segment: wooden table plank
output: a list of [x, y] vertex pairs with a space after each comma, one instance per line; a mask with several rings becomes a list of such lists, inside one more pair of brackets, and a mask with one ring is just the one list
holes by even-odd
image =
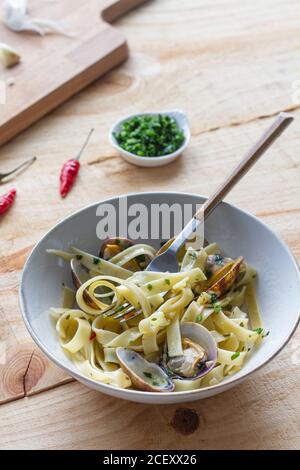
[[[300, 111], [292, 98], [292, 82], [300, 77], [298, 30], [299, 3], [295, 0], [272, 2], [221, 0], [215, 5], [208, 1], [163, 0], [150, 3], [119, 22], [118, 26], [129, 39], [132, 52], [130, 60], [120, 68], [110, 73], [0, 150], [1, 172], [36, 154], [39, 160], [17, 179], [0, 186], [0, 193], [14, 185], [19, 191], [14, 209], [4, 217], [0, 226], [0, 403], [34, 395], [2, 406], [0, 413], [9, 418], [10, 427], [3, 428], [1, 441], [5, 447], [76, 447], [85, 446], [97, 448], [97, 435], [108, 448], [114, 446], [113, 433], [129, 422], [130, 430], [120, 443], [124, 448], [149, 446], [178, 448], [178, 435], [168, 426], [176, 407], [156, 408], [146, 407], [118, 402], [86, 389], [77, 383], [60, 386], [71, 379], [46, 359], [31, 341], [20, 316], [17, 294], [21, 269], [31, 248], [48, 229], [65, 216], [94, 201], [131, 191], [173, 190], [207, 194], [222, 180], [224, 174], [242, 155], [279, 110], [295, 109], [296, 120], [280, 140], [231, 194], [228, 200], [257, 215], [284, 239], [300, 262], [299, 137]], [[300, 442], [296, 419], [299, 415], [299, 398], [295, 395], [300, 372], [289, 360], [289, 354], [296, 354], [299, 343], [299, 332], [293, 342], [272, 364], [234, 391], [192, 405], [206, 418], [191, 441], [181, 437], [182, 446], [241, 447], [295, 448]], [[175, 108], [183, 108], [189, 115], [193, 134], [191, 144], [182, 159], [165, 168], [144, 169], [131, 166], [115, 155], [107, 140], [108, 129], [121, 115], [140, 110]], [[58, 175], [63, 161], [76, 154], [90, 127], [98, 129], [82, 160], [82, 169], [78, 182], [66, 200], [62, 201], [58, 193]], [[71, 411], [71, 403], [76, 403], [76, 412], [71, 421], [73, 427], [79, 426], [78, 434], [66, 436], [69, 424], [62, 422]], [[43, 418], [37, 431], [30, 431], [30, 417], [38, 419], [39, 412]], [[110, 417], [108, 430], [103, 420], [106, 411]], [[155, 429], [163, 425], [161, 433], [150, 431], [150, 421]], [[151, 435], [146, 442], [141, 438], [146, 432]], [[146, 419], [146, 423], [138, 425], [141, 416]], [[48, 401], [57, 412], [52, 413]], [[58, 388], [43, 393], [52, 386]], [[52, 434], [46, 435], [50, 425]]]
[[[237, 449], [299, 449], [300, 428], [299, 424], [298, 365], [289, 363], [295, 348], [291, 342], [283, 353], [274, 361], [244, 383], [229, 391], [208, 399], [184, 405], [155, 406], [130, 403], [95, 392], [76, 382], [27, 398], [1, 406], [0, 449], [135, 449]], [[175, 429], [172, 423], [176, 410], [184, 408], [197, 411], [199, 419], [199, 427], [188, 435], [182, 435], [183, 420], [178, 421]], [[192, 431], [192, 427], [187, 426], [186, 431]]]

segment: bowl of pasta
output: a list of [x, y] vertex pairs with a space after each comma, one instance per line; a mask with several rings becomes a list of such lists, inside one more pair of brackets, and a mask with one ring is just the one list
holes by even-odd
[[298, 266], [285, 244], [265, 225], [257, 218], [227, 203], [220, 204], [205, 222], [204, 237], [183, 247], [179, 254], [179, 270], [175, 273], [147, 271], [147, 266], [162, 248], [167, 239], [171, 239], [206, 198], [192, 194], [157, 192], [132, 194], [113, 198], [87, 207], [66, 218], [49, 231], [34, 248], [24, 267], [20, 289], [20, 303], [24, 321], [35, 342], [50, 359], [79, 381], [92, 388], [115, 397], [138, 402], [160, 404], [187, 402], [209, 397], [229, 389], [247, 378], [277, 355], [291, 337], [299, 321], [300, 299], [300, 279]]

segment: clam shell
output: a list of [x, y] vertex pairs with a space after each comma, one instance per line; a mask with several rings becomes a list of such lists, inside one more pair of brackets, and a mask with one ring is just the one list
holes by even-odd
[[130, 378], [134, 386], [138, 389], [143, 391], [158, 392], [172, 392], [175, 388], [174, 383], [161, 367], [154, 363], [149, 362], [142, 357], [141, 355], [130, 349], [121, 347], [116, 348], [116, 354], [123, 370]]
[[[70, 262], [72, 278], [74, 285], [78, 290], [81, 286], [87, 279], [88, 278], [84, 279], [87, 275], [87, 271], [84, 267], [76, 257], [72, 258]], [[85, 290], [83, 294], [84, 299], [86, 303], [92, 307], [97, 308], [92, 299], [86, 290]]]
[[[204, 327], [196, 323], [190, 322], [184, 322], [181, 326], [181, 337], [190, 339], [193, 342], [200, 345], [207, 353], [207, 359], [204, 367], [200, 369], [198, 374], [193, 377], [184, 377], [176, 374], [176, 379], [187, 380], [196, 380], [205, 375], [213, 369], [217, 361], [217, 345], [214, 338], [208, 330]], [[175, 374], [173, 376], [175, 379]]]

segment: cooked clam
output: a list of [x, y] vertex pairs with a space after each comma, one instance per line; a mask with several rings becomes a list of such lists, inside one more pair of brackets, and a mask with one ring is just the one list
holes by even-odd
[[205, 265], [205, 273], [208, 278], [217, 273], [222, 267], [231, 262], [232, 262], [232, 258], [225, 257], [218, 253], [212, 255], [208, 255]]
[[220, 297], [232, 287], [238, 276], [241, 266], [243, 262], [243, 257], [238, 257], [234, 262], [232, 261], [223, 267], [224, 273], [214, 284], [209, 287], [209, 293], [214, 293], [218, 297]]
[[[83, 283], [87, 281], [90, 277], [87, 269], [81, 264], [79, 260], [75, 257], [76, 258], [72, 258], [70, 262], [72, 278], [74, 285], [77, 289], [79, 289]], [[83, 294], [84, 299], [86, 303], [90, 305], [92, 307], [97, 308], [92, 299], [86, 290], [85, 290]]]
[[123, 370], [130, 378], [134, 386], [138, 389], [143, 391], [158, 392], [171, 392], [174, 390], [175, 386], [169, 376], [165, 373], [163, 369], [156, 364], [147, 361], [139, 354], [127, 348], [119, 347], [116, 350], [116, 354]]
[[[105, 260], [109, 260], [123, 251], [135, 244], [129, 239], [121, 237], [112, 238], [108, 239], [102, 243], [100, 250], [99, 256]], [[140, 255], [126, 263], [122, 267], [131, 271], [136, 272], [145, 269], [148, 264], [149, 264], [151, 260], [148, 256]]]
[[213, 337], [207, 329], [198, 324], [188, 322], [184, 322], [181, 327], [183, 354], [180, 356], [169, 358], [166, 352], [164, 355], [162, 366], [171, 377], [179, 379], [186, 379], [195, 380], [205, 375], [215, 366], [217, 358], [217, 348], [216, 343]]
[[132, 241], [126, 238], [120, 237], [114, 237], [116, 238], [111, 238], [104, 241], [101, 246], [99, 254], [99, 257], [108, 260], [110, 259], [117, 254], [133, 245]]

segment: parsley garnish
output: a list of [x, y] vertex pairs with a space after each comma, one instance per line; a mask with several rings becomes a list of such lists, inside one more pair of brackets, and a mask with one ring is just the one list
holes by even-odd
[[263, 331], [263, 328], [257, 328], [252, 331], [254, 331], [259, 335], [263, 333], [264, 329]]
[[203, 318], [202, 314], [198, 314], [196, 317], [196, 322], [201, 322]]
[[218, 299], [217, 295], [214, 293], [210, 293], [210, 299], [212, 304], [216, 303]]
[[165, 279], [165, 281], [164, 282], [168, 285], [172, 284], [171, 283], [169, 279]]
[[214, 302], [213, 307], [215, 313], [220, 313], [221, 309], [221, 305], [219, 303], [215, 303]]
[[240, 356], [240, 352], [234, 352], [236, 353], [232, 354], [231, 359], [232, 360], [234, 360]]
[[100, 259], [95, 257], [93, 259], [93, 263], [94, 265], [98, 265], [100, 263]]
[[121, 148], [136, 155], [143, 157], [148, 156], [152, 157], [163, 156], [172, 153], [181, 147], [185, 139], [184, 133], [179, 127], [175, 119], [167, 115], [160, 115], [143, 115], [130, 118], [123, 123], [120, 131], [113, 134]]
[[146, 372], [144, 371], [143, 373], [145, 377], [150, 378], [148, 379], [152, 379], [153, 378], [152, 373]]
[[150, 292], [153, 288], [154, 287], [150, 284], [149, 285], [148, 283], [147, 288]]
[[222, 264], [224, 258], [223, 257], [221, 254], [216, 254], [215, 257], [215, 264], [220, 265]]

